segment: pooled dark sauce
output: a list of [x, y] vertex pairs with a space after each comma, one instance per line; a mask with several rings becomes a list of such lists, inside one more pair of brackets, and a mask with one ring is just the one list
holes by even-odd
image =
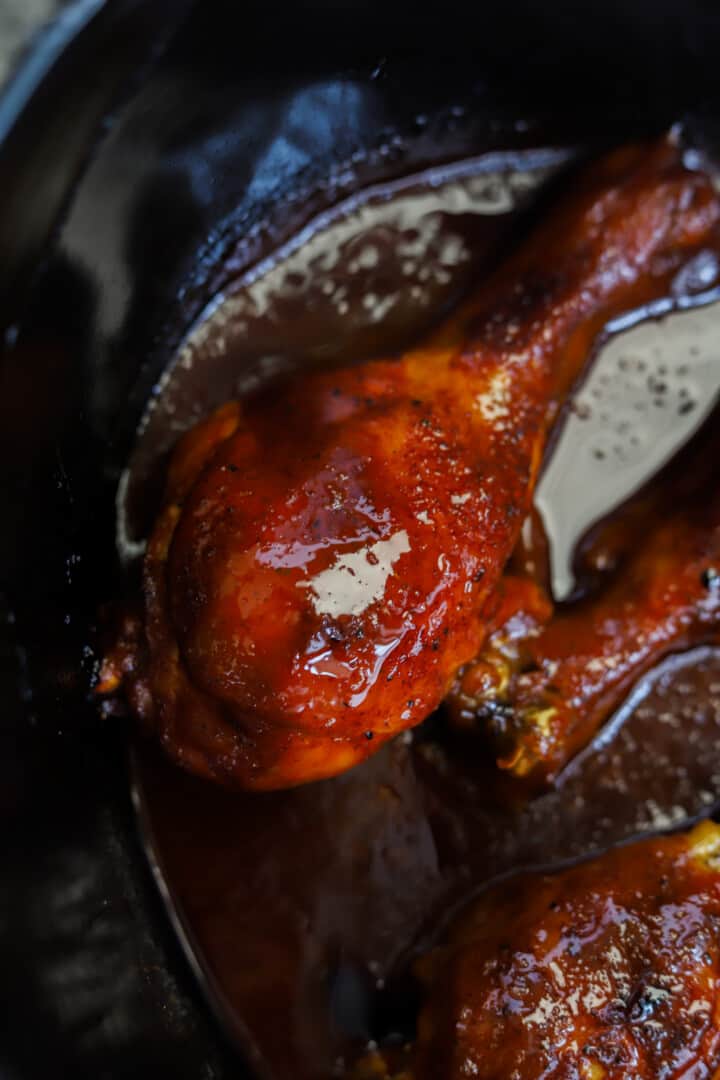
[[492, 774], [466, 748], [448, 746], [442, 737], [401, 738], [360, 767], [337, 779], [275, 795], [233, 795], [187, 776], [143, 745], [134, 765], [142, 821], [175, 910], [223, 1017], [243, 1048], [251, 1041], [270, 1076], [312, 1080], [342, 1072], [342, 1060], [369, 1039], [409, 1033], [413, 1002], [402, 976], [412, 951], [427, 942], [455, 909], [485, 884], [517, 868], [561, 864], [627, 839], [681, 825], [712, 810], [720, 787], [720, 654], [703, 649], [666, 664], [610, 723], [600, 742], [574, 761], [560, 788], [516, 810], [492, 798]]
[[[437, 718], [389, 745], [367, 763], [336, 779], [277, 794], [234, 795], [185, 775], [142, 743], [134, 758], [135, 793], [141, 821], [168, 901], [217, 1011], [261, 1076], [305, 1080], [338, 1075], [368, 1041], [407, 1036], [413, 1027], [414, 997], [406, 975], [410, 958], [436, 935], [453, 912], [486, 884], [521, 867], [559, 865], [633, 837], [681, 825], [712, 811], [720, 785], [720, 651], [701, 649], [667, 661], [640, 684], [591, 745], [568, 767], [557, 789], [526, 803], [515, 800], [477, 744], [449, 734]], [[454, 301], [499, 253], [535, 190], [572, 155], [562, 150], [487, 157], [370, 190], [327, 214], [210, 308], [157, 388], [119, 494], [118, 541], [125, 558], [137, 556], [154, 509], [165, 454], [181, 432], [220, 401], [303, 364], [338, 364], [399, 347]], [[708, 415], [720, 385], [720, 305], [711, 305], [622, 331], [604, 347], [576, 399], [538, 489], [533, 530], [526, 531], [523, 561], [547, 568], [559, 598], [573, 593], [572, 552], [589, 525], [621, 502], [667, 461]], [[712, 299], [718, 269], [709, 256], [678, 284], [678, 307]]]

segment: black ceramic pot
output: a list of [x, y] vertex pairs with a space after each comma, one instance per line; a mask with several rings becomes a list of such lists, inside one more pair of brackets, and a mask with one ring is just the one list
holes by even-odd
[[37, 39], [0, 100], [0, 577], [2, 582], [0, 820], [0, 1075], [7, 1078], [236, 1077], [245, 1073], [202, 1002], [155, 892], [136, 836], [127, 782], [124, 724], [99, 723], [87, 692], [95, 660], [95, 621], [118, 584], [113, 532], [114, 492], [144, 403], [178, 339], [216, 289], [263, 253], [302, 212], [303, 199], [326, 202], [369, 177], [342, 168], [353, 161], [371, 161], [375, 176], [451, 157], [462, 149], [500, 146], [532, 126], [545, 131], [614, 138], [688, 114], [711, 134], [719, 90], [720, 10], [700, 0], [477, 4], [452, 1], [426, 8], [390, 0], [322, 0], [301, 4], [175, 0], [78, 1]]

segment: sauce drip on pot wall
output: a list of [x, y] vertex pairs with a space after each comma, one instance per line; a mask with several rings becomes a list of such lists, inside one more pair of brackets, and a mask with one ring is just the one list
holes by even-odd
[[[642, 684], [589, 748], [572, 763], [558, 789], [520, 806], [499, 790], [479, 747], [451, 738], [436, 720], [389, 746], [364, 765], [332, 781], [268, 796], [228, 794], [183, 774], [140, 745], [135, 758], [136, 791], [142, 822], [177, 915], [219, 1010], [243, 1047], [270, 1076], [302, 1080], [342, 1073], [343, 1061], [369, 1038], [408, 1029], [414, 1003], [401, 975], [409, 954], [436, 933], [443, 920], [482, 885], [521, 866], [556, 865], [639, 834], [665, 829], [709, 811], [720, 781], [720, 653], [700, 650], [669, 662]], [[209, 309], [158, 386], [119, 494], [118, 544], [128, 561], [138, 554], [155, 504], [164, 456], [179, 433], [221, 400], [302, 364], [334, 364], [397, 348], [461, 293], [499, 252], [533, 191], [571, 156], [564, 150], [484, 157], [372, 189], [320, 218]], [[685, 441], [709, 412], [720, 385], [720, 309], [717, 305], [668, 316], [662, 324], [646, 323], [612, 338], [580, 392], [535, 498], [548, 532], [551, 576], [559, 599], [573, 592], [573, 547], [592, 520], [623, 500]], [[706, 259], [681, 286], [681, 306], [713, 298], [718, 266]], [[580, 497], [590, 488], [594, 504]]]

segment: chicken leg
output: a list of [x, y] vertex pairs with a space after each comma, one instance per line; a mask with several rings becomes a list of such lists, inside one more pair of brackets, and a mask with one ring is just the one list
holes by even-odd
[[716, 991], [720, 970], [717, 929], [720, 918], [720, 827], [706, 821], [687, 834], [650, 839], [608, 852], [595, 860], [552, 875], [522, 875], [484, 893], [452, 927], [447, 942], [421, 959], [417, 971], [428, 992], [419, 1020], [417, 1045], [411, 1049], [369, 1054], [351, 1074], [355, 1080], [510, 1080], [646, 1080], [715, 1077], [720, 1066], [720, 1013]]
[[452, 720], [462, 727], [482, 726], [492, 737], [500, 766], [518, 776], [544, 782], [553, 780], [572, 755], [585, 744], [635, 681], [666, 655], [695, 645], [720, 641], [720, 414], [715, 411], [687, 447], [641, 492], [586, 538], [579, 555], [586, 571], [615, 565], [615, 571], [603, 570], [597, 593], [555, 615], [541, 588], [528, 579], [510, 579], [501, 583], [498, 615], [480, 656], [463, 671], [446, 702]]
[[[439, 705], [459, 667], [477, 654], [486, 633], [484, 613], [526, 515], [549, 428], [607, 319], [667, 293], [674, 274], [698, 249], [716, 240], [720, 203], [707, 177], [684, 167], [677, 149], [665, 140], [615, 151], [578, 178], [569, 196], [479, 292], [424, 343], [398, 358], [374, 361], [340, 371], [298, 376], [224, 408], [181, 440], [171, 464], [165, 502], [148, 545], [144, 574], [145, 615], [143, 641], [123, 666], [136, 709], [175, 759], [189, 770], [244, 788], [275, 789], [338, 774], [367, 757], [395, 734], [417, 724]], [[103, 669], [99, 688], [110, 691], [121, 676], [112, 655]]]

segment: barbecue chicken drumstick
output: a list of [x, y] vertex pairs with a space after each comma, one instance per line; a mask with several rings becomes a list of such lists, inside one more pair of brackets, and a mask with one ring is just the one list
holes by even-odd
[[[685, 168], [675, 147], [665, 141], [622, 149], [595, 163], [520, 249], [474, 298], [422, 344], [401, 356], [331, 372], [299, 376], [225, 407], [182, 439], [170, 467], [166, 498], [149, 542], [144, 571], [145, 631], [128, 681], [134, 706], [174, 759], [194, 772], [246, 789], [281, 788], [338, 774], [364, 759], [397, 733], [417, 724], [439, 705], [459, 667], [476, 655], [485, 635], [484, 611], [526, 515], [548, 430], [606, 320], [668, 291], [673, 275], [717, 230], [719, 203], [707, 177]], [[120, 676], [111, 655], [101, 675], [100, 690], [111, 690]]]
[[553, 780], [575, 752], [584, 746], [641, 675], [670, 653], [720, 641], [720, 413], [716, 409], [693, 439], [659, 475], [607, 521], [594, 528], [581, 546], [580, 559], [591, 575], [596, 566], [616, 566], [594, 594], [555, 615], [543, 591], [531, 579], [505, 578], [497, 591], [495, 624], [479, 657], [461, 673], [446, 702], [453, 723], [490, 733], [499, 764], [516, 776], [546, 783]]
[[720, 827], [707, 821], [686, 834], [641, 841], [557, 874], [521, 876], [494, 888], [474, 902], [451, 930], [447, 942], [421, 959], [417, 969], [426, 990], [414, 1049], [370, 1054], [352, 1075], [355, 1080], [539, 1080], [676, 1080], [717, 1076], [720, 1065], [720, 1005], [716, 991], [720, 974]]

